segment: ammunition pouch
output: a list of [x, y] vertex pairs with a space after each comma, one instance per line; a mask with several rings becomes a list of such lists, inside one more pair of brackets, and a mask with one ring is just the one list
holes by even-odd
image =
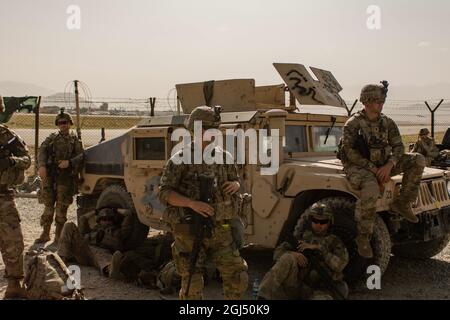
[[387, 161], [392, 149], [390, 146], [380, 145], [372, 145], [370, 148], [370, 155], [369, 160], [377, 166], [379, 167], [384, 165]]
[[252, 195], [247, 193], [242, 194], [238, 193], [240, 194], [235, 194], [233, 197], [234, 201], [235, 209], [237, 213], [238, 217], [240, 217], [245, 226], [249, 224], [247, 220], [250, 216], [251, 218], [252, 210]]

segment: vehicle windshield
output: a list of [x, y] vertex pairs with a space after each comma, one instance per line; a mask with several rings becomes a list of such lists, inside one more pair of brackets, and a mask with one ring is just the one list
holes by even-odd
[[342, 135], [342, 127], [334, 127], [329, 134], [328, 138], [325, 145], [325, 141], [329, 127], [322, 127], [316, 126], [312, 127], [312, 131], [313, 147], [314, 152], [333, 152], [337, 151], [338, 146], [340, 139]]

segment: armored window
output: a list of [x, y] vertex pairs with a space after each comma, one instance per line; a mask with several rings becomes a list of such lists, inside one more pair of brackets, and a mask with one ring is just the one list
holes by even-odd
[[[315, 152], [333, 152], [337, 151], [339, 141], [342, 135], [342, 127], [334, 127], [330, 132], [327, 139], [327, 133], [330, 127], [312, 127], [313, 144], [313, 148]], [[325, 142], [326, 139], [326, 144]]]
[[287, 125], [285, 131], [285, 139], [284, 152], [292, 152], [294, 153], [299, 152], [307, 152], [308, 150], [307, 143], [306, 126], [294, 125]]
[[136, 160], [165, 160], [165, 137], [147, 137], [145, 138], [135, 138]]

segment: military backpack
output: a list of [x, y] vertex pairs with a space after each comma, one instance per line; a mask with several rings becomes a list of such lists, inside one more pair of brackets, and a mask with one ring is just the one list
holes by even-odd
[[[26, 269], [24, 283], [26, 290], [28, 299], [35, 300], [85, 300], [84, 294], [82, 289], [77, 289], [76, 281], [59, 255], [41, 247], [39, 250], [33, 250], [26, 253]], [[68, 285], [70, 283], [73, 285]]]

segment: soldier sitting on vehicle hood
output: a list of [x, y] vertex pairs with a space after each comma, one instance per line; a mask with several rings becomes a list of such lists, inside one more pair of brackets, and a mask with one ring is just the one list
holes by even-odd
[[[273, 300], [316, 299], [330, 299], [337, 298], [346, 299], [348, 295], [348, 287], [344, 281], [342, 272], [348, 263], [349, 259], [347, 249], [341, 240], [329, 232], [333, 222], [333, 214], [325, 204], [316, 204], [306, 211], [296, 227], [294, 234], [294, 239], [284, 242], [275, 249], [274, 254], [275, 265], [271, 269], [264, 277], [259, 288], [258, 299]], [[315, 259], [324, 271], [329, 275], [331, 283], [326, 284], [320, 273], [307, 258], [306, 250], [314, 250], [317, 254]], [[339, 292], [339, 296], [335, 293], [328, 290], [328, 286], [332, 286]]]
[[430, 136], [430, 131], [426, 128], [422, 128], [419, 132], [418, 139], [413, 147], [412, 152], [416, 152], [421, 154], [425, 157], [427, 166], [431, 166], [433, 162], [438, 161], [445, 161], [449, 158], [450, 150], [444, 150], [440, 151], [436, 145], [434, 138]]

